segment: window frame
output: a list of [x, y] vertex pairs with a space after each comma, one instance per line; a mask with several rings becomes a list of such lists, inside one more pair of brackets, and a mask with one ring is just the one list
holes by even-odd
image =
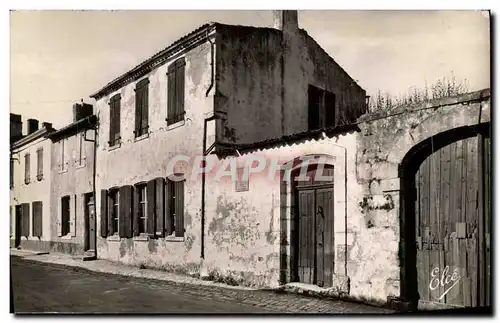
[[40, 181], [43, 179], [43, 147], [37, 149], [37, 180]]
[[337, 102], [336, 94], [330, 91], [315, 86], [309, 83], [308, 90], [308, 130], [312, 131], [324, 128], [336, 127], [336, 112], [335, 110]]
[[119, 218], [120, 210], [120, 193], [119, 188], [112, 188], [114, 189], [110, 189], [108, 193], [109, 203], [113, 203], [112, 206], [111, 211], [112, 209], [112, 213], [111, 215], [107, 214], [109, 220], [110, 219], [111, 220], [113, 224], [112, 223], [113, 232], [108, 232], [108, 236], [118, 236], [119, 234], [119, 226], [120, 216]]
[[[164, 221], [165, 225], [165, 239], [184, 239], [186, 230], [184, 222], [185, 214], [185, 184], [186, 180], [185, 175], [177, 172], [174, 176], [183, 178], [180, 180], [171, 180], [168, 176], [165, 182], [166, 188], [165, 190], [166, 198], [165, 204], [167, 205], [165, 212], [165, 217]], [[176, 200], [181, 197], [176, 195], [176, 185], [182, 185], [182, 210], [181, 219], [178, 218], [179, 214], [176, 209]], [[182, 234], [180, 235], [178, 234], [177, 225], [178, 223], [182, 223]], [[168, 226], [170, 223], [170, 229]], [[171, 187], [166, 187], [169, 185]]]
[[26, 185], [30, 184], [30, 154], [28, 151], [24, 156], [24, 161], [25, 171], [24, 178], [24, 182]]
[[138, 230], [139, 235], [147, 235], [148, 233], [148, 210], [147, 189], [147, 185], [146, 183], [136, 184], [136, 189], [139, 191], [137, 195], [138, 197], [138, 201], [137, 201], [139, 209], [139, 222], [140, 224]]

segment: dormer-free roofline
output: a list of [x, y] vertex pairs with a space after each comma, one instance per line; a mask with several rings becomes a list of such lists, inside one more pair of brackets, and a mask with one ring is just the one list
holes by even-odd
[[142, 77], [180, 52], [190, 49], [207, 40], [215, 30], [217, 23], [211, 23], [205, 24], [179, 39], [166, 48], [146, 60], [129, 71], [109, 83], [92, 95], [90, 97], [98, 100], [110, 93], [117, 90], [126, 85]]

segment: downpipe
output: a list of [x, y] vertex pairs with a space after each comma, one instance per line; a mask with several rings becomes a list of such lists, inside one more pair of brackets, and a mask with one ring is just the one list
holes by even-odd
[[[200, 256], [202, 263], [205, 258], [205, 220], [206, 180], [206, 157], [210, 152], [214, 145], [212, 145], [207, 151], [207, 123], [216, 118], [213, 116], [205, 119], [204, 118], [203, 138], [202, 148], [203, 154], [203, 167], [201, 189], [202, 190], [201, 195], [201, 245]], [[205, 94], [207, 98], [214, 85], [214, 79], [215, 75], [214, 68], [214, 47], [215, 43], [210, 39], [208, 31], [206, 36], [211, 48], [211, 81], [209, 86]]]

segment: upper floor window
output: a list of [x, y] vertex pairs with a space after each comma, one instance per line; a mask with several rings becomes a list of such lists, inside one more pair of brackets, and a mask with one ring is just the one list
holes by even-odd
[[28, 153], [26, 153], [24, 157], [25, 161], [25, 184], [29, 184], [30, 182], [30, 154]]
[[43, 179], [43, 148], [41, 148], [37, 150], [37, 180], [40, 181]]
[[60, 140], [60, 158], [59, 171], [62, 172], [66, 171], [68, 166], [66, 152], [66, 140], [68, 139], [64, 139]]
[[331, 127], [335, 126], [335, 103], [336, 99], [334, 94], [328, 91], [309, 85], [308, 94], [308, 101], [309, 130], [314, 130], [326, 127]]
[[171, 64], [168, 68], [168, 90], [167, 123], [168, 125], [176, 123], [180, 121], [184, 120], [185, 109], [184, 108], [184, 104], [185, 96], [184, 98], [185, 78], [185, 62], [184, 58], [180, 58]]
[[111, 147], [119, 144], [121, 139], [120, 134], [120, 121], [121, 99], [121, 94], [117, 94], [111, 98], [109, 103], [110, 107], [109, 141], [108, 142], [109, 146]]
[[142, 79], [136, 86], [135, 93], [136, 97], [135, 118], [135, 137], [139, 137], [148, 133], [148, 113], [149, 79]]
[[86, 161], [84, 145], [85, 137], [85, 132], [81, 132], [83, 133], [78, 134], [76, 139], [77, 141], [77, 146], [76, 157], [75, 161], [76, 167], [81, 167], [85, 166], [85, 159]]

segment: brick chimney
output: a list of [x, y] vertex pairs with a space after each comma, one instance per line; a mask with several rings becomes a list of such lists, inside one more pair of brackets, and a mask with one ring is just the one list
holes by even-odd
[[47, 122], [43, 122], [42, 125], [42, 127], [48, 129], [52, 129], [52, 123]]
[[29, 135], [33, 133], [38, 130], [39, 125], [39, 121], [35, 119], [28, 119], [27, 122], [28, 124], [27, 135]]
[[22, 122], [21, 115], [10, 113], [10, 134], [11, 142], [15, 141], [21, 138], [22, 136]]
[[295, 33], [299, 29], [298, 22], [298, 14], [297, 10], [273, 10], [273, 28], [287, 32]]
[[90, 104], [84, 103], [83, 101], [79, 104], [77, 103], [73, 105], [73, 122], [76, 122], [87, 117], [91, 116], [93, 113], [93, 106]]

